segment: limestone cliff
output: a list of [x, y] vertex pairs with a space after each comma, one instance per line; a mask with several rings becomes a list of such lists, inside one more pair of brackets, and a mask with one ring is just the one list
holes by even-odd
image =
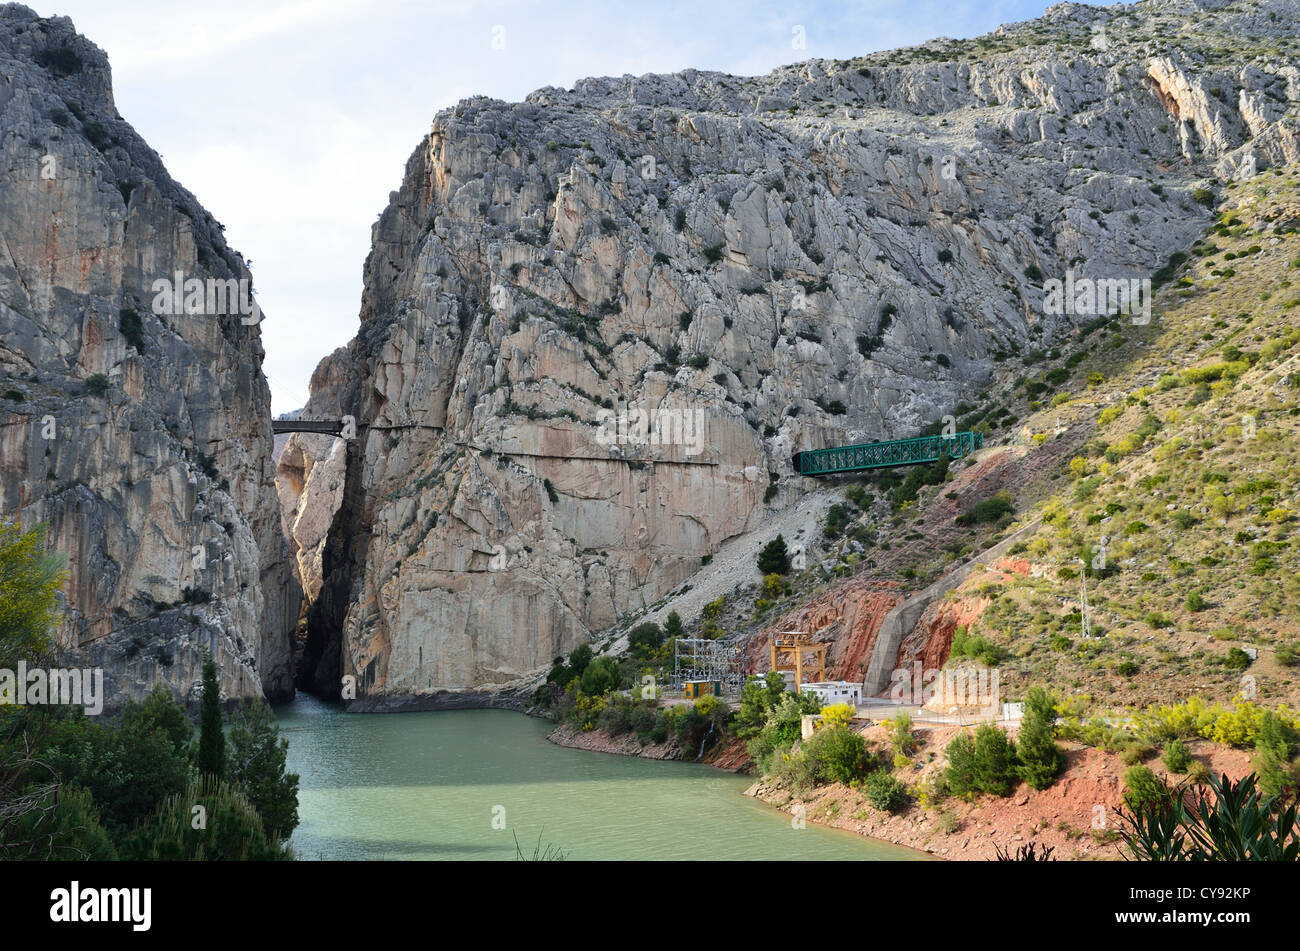
[[[307, 588], [317, 589], [305, 681], [327, 691], [352, 674], [369, 697], [492, 690], [513, 683], [686, 580], [724, 540], [755, 528], [803, 490], [788, 461], [799, 449], [906, 435], [950, 412], [1029, 351], [1054, 347], [1090, 318], [1044, 308], [1044, 277], [1148, 278], [1204, 230], [1212, 180], [1298, 158], [1293, 4], [1153, 1], [1104, 9], [1067, 4], [974, 41], [950, 41], [849, 61], [809, 61], [751, 79], [705, 72], [582, 80], [572, 90], [546, 88], [515, 104], [474, 97], [436, 116], [374, 229], [356, 340], [320, 364], [303, 418], [355, 416], [360, 428], [348, 455], [299, 439], [293, 468], [326, 465], [349, 485], [302, 533], [312, 549], [322, 523], [333, 523]], [[632, 408], [672, 422], [702, 420], [703, 439], [677, 432], [664, 444], [609, 426], [606, 417]], [[291, 529], [316, 503], [284, 491]]]
[[156, 313], [156, 280], [252, 280], [243, 259], [224, 243], [221, 225], [169, 176], [158, 157], [116, 112], [106, 56], [62, 18], [42, 18], [22, 5], [0, 5], [0, 176], [0, 511], [25, 523], [49, 522], [52, 545], [69, 556], [65, 617], [57, 638], [60, 663], [104, 667], [110, 707], [162, 680], [189, 697], [198, 680], [201, 647], [213, 649], [228, 699], [292, 694], [291, 635], [301, 595], [287, 563], [274, 484], [269, 390], [261, 371], [263, 352], [255, 316], [229, 307], [198, 312]]

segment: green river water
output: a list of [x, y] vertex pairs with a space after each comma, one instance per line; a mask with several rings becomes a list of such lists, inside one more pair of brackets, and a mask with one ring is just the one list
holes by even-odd
[[529, 855], [538, 843], [560, 847], [570, 860], [780, 859], [901, 860], [924, 858], [919, 853], [811, 824], [795, 829], [790, 816], [741, 794], [752, 780], [703, 765], [655, 761], [562, 748], [548, 742], [549, 723], [509, 711], [479, 710], [396, 714], [347, 715], [338, 707], [300, 693], [295, 701], [275, 709], [289, 746], [288, 769], [300, 774], [300, 823], [291, 840], [299, 860], [421, 859], [516, 860], [516, 839]]

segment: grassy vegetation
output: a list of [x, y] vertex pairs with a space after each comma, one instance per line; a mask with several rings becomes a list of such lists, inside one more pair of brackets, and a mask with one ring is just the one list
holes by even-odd
[[[1079, 386], [1024, 420], [1030, 432], [1048, 432], [1059, 417], [1094, 429], [1048, 499], [1024, 515], [1040, 515], [1043, 523], [1016, 551], [1042, 570], [998, 580], [991, 603], [970, 632], [1004, 651], [1003, 686], [1015, 692], [1034, 682], [1049, 682], [1097, 710], [1149, 704], [1173, 694], [1227, 701], [1245, 688], [1272, 702], [1300, 697], [1291, 667], [1300, 641], [1300, 556], [1294, 538], [1300, 506], [1300, 332], [1293, 324], [1300, 236], [1275, 224], [1300, 216], [1300, 189], [1293, 169], [1227, 187], [1223, 199], [1229, 205], [1178, 271], [1179, 279], [1158, 295], [1151, 325], [1102, 324], [1103, 345], [1092, 346], [1076, 365], [1076, 380], [1096, 375], [1107, 381], [1100, 387]], [[1086, 576], [1093, 638], [1081, 639], [1080, 572]]]

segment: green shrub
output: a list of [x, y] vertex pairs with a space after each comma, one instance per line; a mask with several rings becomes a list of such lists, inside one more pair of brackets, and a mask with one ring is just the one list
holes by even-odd
[[129, 344], [141, 354], [145, 353], [145, 346], [142, 321], [139, 313], [133, 309], [122, 308], [119, 313], [119, 326], [122, 334]]
[[792, 793], [801, 798], [809, 794], [817, 784], [816, 765], [806, 756], [799, 752], [781, 752], [772, 758], [770, 769], [765, 772], [775, 780], [788, 788]]
[[823, 536], [828, 539], [837, 539], [851, 518], [848, 511], [844, 505], [836, 503], [828, 507], [826, 523], [823, 529]]
[[846, 491], [846, 497], [856, 506], [861, 509], [865, 509], [869, 507], [872, 501], [871, 495], [866, 488], [860, 485], [852, 485]]
[[664, 641], [665, 635], [658, 625], [652, 622], [645, 622], [632, 628], [628, 635], [628, 644], [629, 650], [635, 657], [647, 657], [655, 653]]
[[38, 65], [50, 71], [56, 76], [66, 76], [80, 72], [83, 66], [82, 56], [65, 43], [57, 47], [51, 47], [37, 51], [34, 57]]
[[913, 720], [909, 713], [901, 712], [894, 717], [890, 726], [890, 735], [892, 749], [896, 756], [909, 757], [915, 752], [916, 743], [912, 734]]
[[1174, 792], [1149, 767], [1142, 765], [1134, 765], [1127, 768], [1123, 776], [1125, 789], [1121, 797], [1129, 810], [1136, 813], [1151, 809], [1159, 809], [1174, 801]]
[[101, 122], [92, 119], [82, 123], [82, 132], [96, 149], [102, 150], [113, 141], [112, 136], [107, 129]]
[[568, 665], [573, 676], [581, 677], [592, 660], [594, 655], [590, 646], [586, 644], [580, 645], [571, 652]]
[[[36, 802], [36, 809], [21, 812], [12, 828], [7, 828], [3, 837], [6, 842], [30, 842], [35, 848], [32, 857], [47, 861], [112, 861], [120, 858], [115, 845], [100, 821], [99, 811], [90, 792], [74, 784], [64, 784], [47, 793]], [[6, 851], [0, 847], [0, 856]]]
[[952, 795], [969, 799], [974, 797], [979, 791], [975, 783], [974, 766], [974, 744], [970, 733], [962, 732], [954, 737], [946, 749], [947, 766], [944, 775], [944, 779], [947, 789]]
[[1266, 711], [1261, 715], [1259, 733], [1256, 743], [1256, 765], [1260, 773], [1260, 787], [1266, 796], [1279, 796], [1289, 789], [1293, 799], [1300, 790], [1300, 762], [1295, 759], [1300, 750], [1300, 733], [1286, 721], [1272, 711]]
[[945, 781], [950, 793], [969, 799], [980, 793], [1004, 796], [1010, 795], [1013, 783], [1013, 764], [1015, 749], [1009, 740], [1005, 731], [990, 724], [984, 724], [978, 728], [973, 739], [968, 733], [959, 733], [950, 743], [946, 751], [948, 763], [945, 773]]
[[796, 695], [783, 691], [772, 706], [762, 727], [749, 741], [747, 747], [751, 757], [762, 774], [770, 773], [775, 761], [790, 750], [801, 737], [802, 715], [819, 712], [820, 702], [809, 694]]
[[654, 706], [648, 703], [636, 704], [632, 707], [630, 719], [630, 727], [637, 735], [643, 743], [649, 738], [657, 719], [657, 711]]
[[870, 805], [879, 810], [892, 813], [900, 811], [906, 806], [908, 799], [906, 786], [885, 769], [878, 769], [868, 775], [864, 785], [865, 796]]
[[580, 686], [583, 693], [591, 697], [598, 697], [606, 694], [622, 685], [623, 674], [618, 662], [611, 657], [602, 656], [594, 659], [581, 674]]
[[973, 506], [970, 510], [956, 518], [956, 522], [961, 525], [966, 526], [980, 523], [996, 521], [1004, 515], [1014, 513], [1014, 508], [1010, 493], [1004, 490], [991, 498], [982, 501]]
[[1143, 762], [1151, 756], [1154, 751], [1150, 745], [1137, 740], [1133, 740], [1123, 744], [1121, 748], [1121, 760], [1125, 766], [1134, 766]]
[[814, 765], [815, 776], [827, 782], [836, 782], [848, 784], [861, 778], [868, 770], [870, 761], [865, 740], [861, 734], [846, 726], [834, 725], [817, 730], [802, 746], [802, 751]]
[[1224, 666], [1232, 670], [1244, 670], [1250, 665], [1251, 661], [1249, 655], [1242, 649], [1238, 647], [1231, 647], [1227, 653], [1224, 660]]
[[990, 667], [996, 666], [1007, 654], [1004, 650], [982, 636], [967, 634], [965, 626], [959, 626], [954, 633], [949, 655], [949, 660], [964, 657], [979, 661]]
[[771, 713], [776, 707], [785, 690], [784, 681], [778, 672], [769, 672], [765, 678], [750, 676], [742, 687], [741, 702], [733, 723], [733, 727], [736, 735], [746, 739], [757, 736], [766, 724]]
[[609, 697], [605, 706], [596, 719], [596, 728], [601, 731], [611, 736], [616, 737], [631, 731], [633, 727], [632, 718], [632, 709], [633, 705], [631, 699], [620, 694]]
[[666, 742], [669, 732], [668, 720], [665, 711], [660, 710], [656, 716], [653, 725], [650, 729], [649, 734], [649, 739], [656, 744]]
[[[146, 861], [265, 861], [291, 859], [293, 854], [283, 846], [278, 838], [267, 836], [258, 812], [237, 789], [218, 779], [207, 777], [191, 783], [184, 793], [169, 797], [151, 819], [136, 830], [124, 849], [128, 858]], [[203, 828], [195, 828], [194, 806], [202, 806], [204, 810]]]
[[1163, 761], [1167, 769], [1176, 774], [1186, 774], [1193, 761], [1189, 748], [1183, 741], [1176, 738], [1168, 741], [1165, 746]]

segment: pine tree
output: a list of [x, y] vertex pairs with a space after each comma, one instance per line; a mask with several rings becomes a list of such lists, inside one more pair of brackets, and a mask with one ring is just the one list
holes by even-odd
[[1025, 712], [1016, 746], [1020, 764], [1017, 772], [1026, 783], [1036, 790], [1045, 789], [1052, 785], [1066, 765], [1066, 757], [1054, 740], [1055, 709], [1051, 696], [1042, 687], [1033, 687], [1027, 692], [1025, 700]]
[[944, 776], [948, 791], [955, 796], [972, 800], [979, 791], [975, 775], [975, 756], [973, 739], [969, 733], [961, 732], [954, 737], [946, 749], [947, 765]]
[[790, 561], [786, 545], [782, 535], [778, 534], [776, 538], [761, 550], [758, 556], [757, 565], [759, 572], [764, 575], [773, 574], [783, 575], [789, 572], [790, 566]]
[[1016, 750], [1004, 730], [987, 723], [977, 729], [974, 742], [973, 780], [976, 786], [981, 792], [1003, 797], [1010, 795], [1013, 787], [1013, 766]]
[[225, 738], [223, 732], [220, 693], [217, 676], [217, 666], [209, 651], [204, 649], [202, 685], [202, 699], [198, 753], [198, 767], [202, 776], [220, 779], [224, 776], [225, 758]]
[[261, 817], [268, 837], [287, 839], [298, 824], [298, 774], [285, 772], [288, 741], [281, 737], [280, 730], [268, 706], [259, 699], [250, 707], [242, 708], [234, 719], [231, 731], [230, 781], [245, 795]]
[[683, 636], [683, 627], [681, 619], [676, 611], [671, 611], [666, 619], [664, 629], [665, 639], [669, 641]]

